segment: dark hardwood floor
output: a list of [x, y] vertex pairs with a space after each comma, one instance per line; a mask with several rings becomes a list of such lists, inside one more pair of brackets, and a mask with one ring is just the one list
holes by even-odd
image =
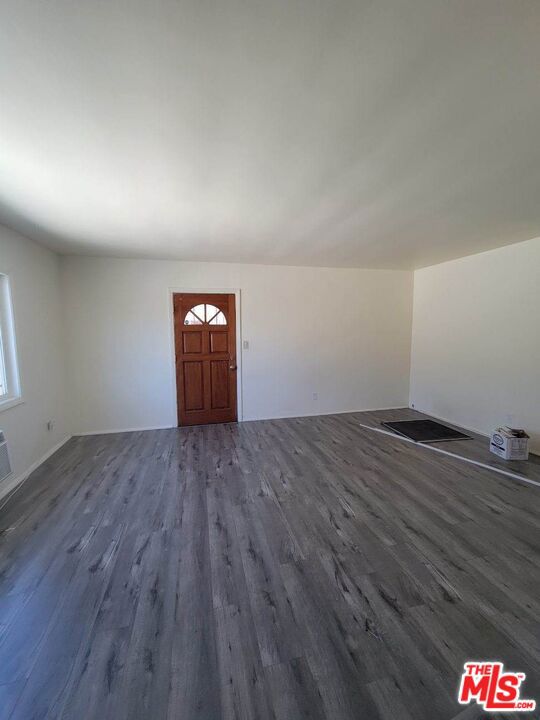
[[464, 660], [496, 659], [528, 675], [522, 695], [540, 700], [540, 580], [539, 488], [359, 427], [369, 413], [344, 415], [74, 438], [32, 476], [0, 511], [0, 715], [3, 720], [69, 719], [100, 720], [341, 719], [436, 720], [483, 717], [476, 707], [464, 708], [455, 699]]

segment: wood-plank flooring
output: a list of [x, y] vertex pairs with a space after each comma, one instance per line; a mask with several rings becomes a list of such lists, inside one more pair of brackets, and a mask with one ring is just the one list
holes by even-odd
[[456, 693], [464, 660], [497, 659], [528, 675], [522, 695], [540, 700], [540, 574], [539, 489], [358, 426], [369, 414], [356, 414], [73, 438], [29, 479], [0, 511], [0, 717], [4, 720], [266, 720], [358, 720], [439, 720], [483, 716], [456, 703]]
[[[451, 441], [431, 443], [433, 447], [466, 459], [488, 465], [492, 468], [519, 475], [536, 483], [540, 483], [540, 455], [530, 453], [528, 461], [508, 461], [500, 458], [489, 450], [489, 438], [488, 438], [466, 428], [465, 432], [472, 437], [472, 440]], [[446, 421], [435, 418], [415, 410], [407, 408], [398, 408], [390, 410], [371, 411], [355, 414], [359, 421], [375, 428], [387, 430], [387, 428], [381, 428], [381, 421], [393, 421], [423, 419], [431, 418], [463, 432], [464, 429]]]

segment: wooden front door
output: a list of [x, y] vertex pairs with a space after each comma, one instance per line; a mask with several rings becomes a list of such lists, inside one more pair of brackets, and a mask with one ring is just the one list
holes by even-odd
[[237, 421], [236, 319], [234, 294], [188, 294], [182, 293], [173, 295], [175, 338], [178, 420], [180, 426], [232, 422]]

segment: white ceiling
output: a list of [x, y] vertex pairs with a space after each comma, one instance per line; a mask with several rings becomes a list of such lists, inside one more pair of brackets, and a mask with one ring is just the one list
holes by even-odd
[[0, 221], [62, 252], [315, 265], [413, 268], [540, 235], [540, 0], [78, 0], [1, 0], [0, 11]]

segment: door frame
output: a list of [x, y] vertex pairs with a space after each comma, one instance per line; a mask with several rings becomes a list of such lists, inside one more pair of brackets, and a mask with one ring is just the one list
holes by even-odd
[[241, 314], [241, 290], [237, 288], [205, 288], [195, 287], [168, 287], [169, 336], [170, 346], [171, 390], [174, 400], [174, 408], [175, 418], [173, 427], [178, 427], [178, 407], [176, 365], [175, 332], [174, 303], [174, 294], [180, 293], [209, 294], [235, 294], [236, 348], [237, 384], [237, 422], [243, 422], [242, 367], [242, 337]]

